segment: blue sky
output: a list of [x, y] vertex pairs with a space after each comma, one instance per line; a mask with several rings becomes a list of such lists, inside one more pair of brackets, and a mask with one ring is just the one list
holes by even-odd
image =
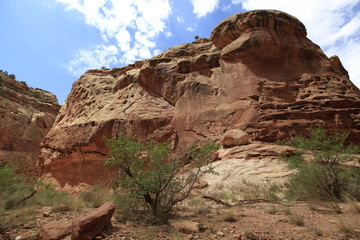
[[354, 0], [232, 0], [31, 0], [0, 0], [0, 68], [16, 75], [19, 81], [26, 81], [30, 87], [45, 89], [57, 95], [61, 105], [71, 89], [72, 83], [78, 79], [87, 69], [105, 66], [110, 68], [124, 66], [137, 60], [152, 57], [172, 46], [193, 41], [195, 35], [208, 38], [213, 28], [218, 22], [235, 13], [256, 9], [276, 9], [286, 11], [301, 20], [308, 30], [308, 37], [322, 48], [327, 56], [338, 55], [348, 71], [353, 82], [360, 88], [360, 0]]

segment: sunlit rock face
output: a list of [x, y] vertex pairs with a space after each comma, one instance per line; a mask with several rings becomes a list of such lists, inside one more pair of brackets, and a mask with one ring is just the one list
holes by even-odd
[[299, 20], [283, 12], [258, 10], [230, 16], [215, 27], [209, 39], [199, 39], [194, 42], [172, 47], [158, 56], [123, 67], [110, 70], [89, 70], [75, 83], [52, 128], [42, 143], [41, 160], [42, 176], [62, 187], [71, 188], [94, 183], [100, 180], [110, 182], [116, 171], [103, 167], [105, 157], [108, 152], [104, 137], [113, 138], [118, 131], [137, 136], [141, 140], [154, 139], [160, 141], [169, 141], [175, 150], [184, 149], [196, 140], [219, 140], [226, 131], [234, 129], [242, 130], [248, 133], [253, 141], [272, 142], [304, 131], [309, 125], [320, 124], [330, 130], [345, 129], [350, 131], [349, 142], [359, 143], [360, 125], [360, 92], [349, 79], [346, 71], [337, 57], [327, 58], [319, 47], [308, 39], [305, 27]]
[[8, 163], [18, 168], [18, 172], [23, 173], [30, 177], [39, 177], [40, 171], [37, 165], [40, 148], [40, 143], [53, 125], [56, 116], [60, 108], [56, 96], [46, 91], [39, 89], [33, 89], [28, 87], [25, 82], [19, 82], [12, 79], [3, 74], [0, 74], [0, 165]]

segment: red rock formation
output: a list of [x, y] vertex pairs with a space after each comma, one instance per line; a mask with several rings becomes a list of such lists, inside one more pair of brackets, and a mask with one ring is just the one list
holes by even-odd
[[299, 20], [283, 12], [258, 10], [234, 15], [221, 22], [213, 30], [210, 39], [200, 39], [192, 43], [172, 47], [163, 53], [151, 59], [136, 62], [128, 66], [111, 70], [89, 70], [76, 82], [53, 127], [42, 144], [42, 159], [43, 177], [63, 186], [76, 186], [81, 183], [91, 184], [97, 181], [111, 178], [110, 172], [102, 166], [107, 150], [102, 136], [113, 137], [120, 130], [130, 134], [135, 134], [140, 139], [154, 138], [160, 141], [167, 140], [171, 141], [175, 149], [182, 148], [196, 140], [210, 139], [219, 140], [225, 131], [233, 129], [243, 130], [251, 135], [252, 139], [271, 142], [305, 130], [307, 126], [318, 123], [329, 129], [346, 129], [350, 131], [350, 142], [359, 143], [360, 125], [360, 91], [350, 81], [338, 58], [328, 59], [318, 46], [310, 41], [306, 36], [306, 29]]
[[26, 83], [21, 83], [9, 78], [5, 74], [0, 74], [0, 164], [8, 162], [20, 168], [19, 171], [33, 177], [39, 176], [39, 168], [36, 166], [38, 159], [40, 148], [40, 143], [53, 125], [56, 116], [60, 108], [54, 95], [46, 91], [39, 89], [33, 89], [26, 86]]

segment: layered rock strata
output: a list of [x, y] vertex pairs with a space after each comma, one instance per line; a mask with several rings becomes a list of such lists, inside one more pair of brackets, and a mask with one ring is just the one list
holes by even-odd
[[9, 163], [18, 167], [18, 171], [32, 177], [40, 177], [40, 172], [37, 166], [40, 148], [40, 143], [51, 128], [55, 120], [57, 114], [60, 108], [56, 96], [46, 91], [39, 89], [33, 89], [28, 87], [25, 82], [18, 82], [9, 78], [5, 74], [0, 74], [0, 164]]
[[199, 39], [194, 42], [172, 47], [161, 54], [150, 59], [136, 62], [125, 67], [108, 70], [89, 70], [74, 84], [72, 90], [61, 110], [53, 127], [42, 144], [40, 165], [43, 171], [43, 177], [61, 186], [77, 186], [82, 183], [91, 184], [99, 180], [110, 179], [115, 173], [103, 167], [103, 162], [108, 150], [104, 142], [104, 137], [112, 138], [119, 131], [135, 135], [141, 140], [152, 139], [171, 142], [174, 149], [183, 149], [196, 140], [219, 140], [225, 131], [237, 129], [246, 131], [253, 140], [272, 142], [303, 131], [312, 124], [320, 124], [330, 130], [345, 129], [350, 131], [349, 142], [360, 143], [360, 91], [349, 79], [346, 71], [337, 57], [328, 58], [319, 47], [308, 39], [305, 27], [299, 20], [283, 12], [258, 10], [234, 15], [224, 20], [215, 27], [209, 39]]

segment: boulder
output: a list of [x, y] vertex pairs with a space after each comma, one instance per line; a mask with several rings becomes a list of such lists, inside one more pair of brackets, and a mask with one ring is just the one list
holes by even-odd
[[115, 210], [115, 206], [114, 202], [105, 202], [102, 206], [76, 218], [72, 220], [71, 231], [71, 240], [90, 240], [92, 239], [102, 232], [105, 228], [111, 224], [110, 220]]
[[39, 240], [59, 240], [63, 239], [71, 233], [71, 220], [62, 220], [58, 221], [55, 221], [47, 223], [41, 228], [39, 235]]
[[233, 146], [249, 144], [250, 142], [250, 137], [245, 131], [241, 130], [233, 129], [235, 130], [230, 130], [224, 133], [224, 134], [220, 142], [221, 142], [222, 145], [226, 147]]

